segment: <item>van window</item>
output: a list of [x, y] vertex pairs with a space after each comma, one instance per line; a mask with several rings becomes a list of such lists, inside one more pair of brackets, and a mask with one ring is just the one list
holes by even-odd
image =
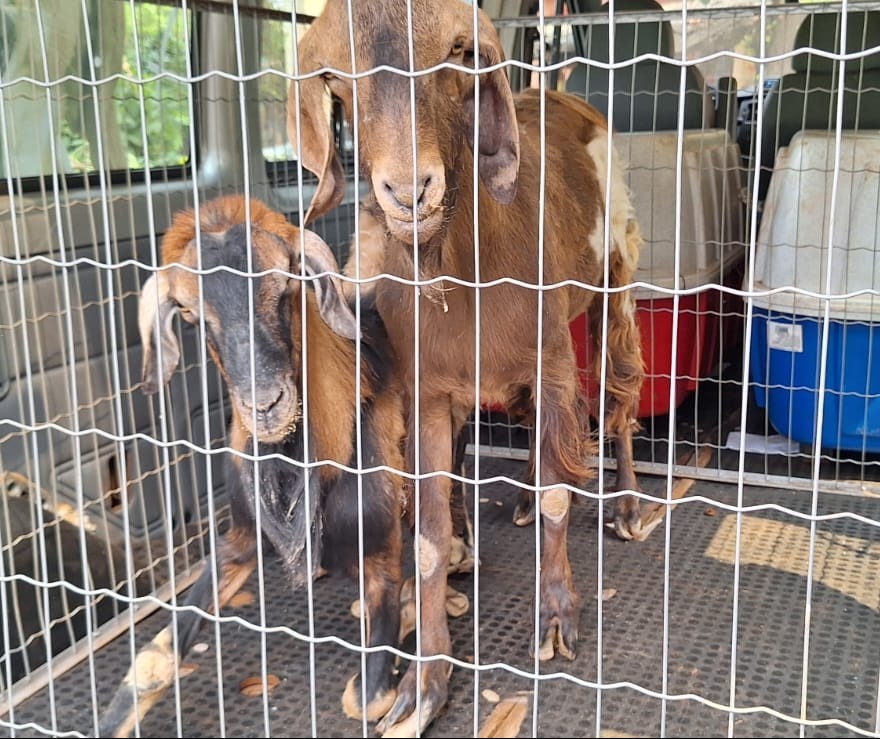
[[[291, 23], [291, 0], [269, 0], [270, 6], [280, 11], [287, 11], [265, 21], [261, 30], [260, 69], [263, 73], [259, 80], [259, 98], [261, 102], [261, 140], [264, 157], [267, 163], [293, 161], [296, 157], [292, 146], [288, 139], [286, 125], [288, 92], [290, 77], [294, 72], [293, 63], [295, 52], [293, 37], [294, 28], [299, 39], [309, 26], [304, 22]], [[296, 7], [299, 12], [303, 3], [299, 2]]]
[[[327, 0], [276, 0], [266, 0], [266, 6], [282, 12], [266, 21], [261, 33], [260, 68], [262, 73], [259, 80], [262, 149], [270, 178], [277, 184], [297, 181], [297, 174], [294, 168], [288, 165], [296, 161], [296, 154], [287, 134], [287, 113], [288, 93], [291, 77], [294, 73], [295, 48], [292, 34], [295, 26], [298, 39], [304, 33], [309, 24], [302, 19], [319, 15]], [[337, 107], [333, 117], [337, 146], [344, 163], [351, 157], [352, 141], [347, 129], [347, 124]], [[294, 25], [291, 21], [294, 4], [299, 22]], [[310, 179], [311, 175], [305, 172], [305, 178]]]
[[88, 175], [102, 169], [109, 171], [180, 167], [190, 161], [190, 114], [187, 60], [191, 47], [191, 12], [165, 3], [90, 0], [84, 2], [38, 2], [24, 1], [5, 5], [0, 13], [0, 76], [5, 84], [0, 90], [0, 176], [5, 182], [51, 175]]

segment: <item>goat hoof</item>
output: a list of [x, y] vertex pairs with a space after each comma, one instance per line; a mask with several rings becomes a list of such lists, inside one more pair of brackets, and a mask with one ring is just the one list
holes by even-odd
[[447, 575], [472, 572], [474, 567], [474, 554], [473, 543], [460, 536], [453, 536], [451, 542], [450, 555], [447, 570]]
[[575, 647], [577, 639], [576, 633], [572, 636], [568, 636], [568, 643], [560, 623], [553, 622], [547, 631], [539, 648], [539, 661], [547, 661], [553, 658], [557, 652], [562, 656], [569, 660], [574, 660], [576, 656]]
[[542, 583], [540, 614], [540, 640], [538, 656], [541, 661], [551, 660], [557, 653], [569, 660], [575, 659], [578, 636], [579, 603], [577, 593], [559, 584], [546, 586]]
[[457, 618], [468, 612], [470, 604], [467, 594], [458, 591], [451, 586], [447, 585], [445, 606], [447, 615], [451, 618]]
[[535, 504], [534, 495], [529, 491], [522, 490], [519, 495], [518, 501], [513, 514], [513, 523], [521, 527], [530, 525], [535, 522], [536, 518]]
[[137, 698], [133, 689], [128, 689], [124, 691], [120, 689], [114, 697], [110, 706], [100, 719], [97, 737], [128, 737], [137, 721]]
[[663, 520], [663, 516], [656, 516], [648, 520], [638, 520], [634, 523], [630, 522], [621, 522], [615, 521], [606, 525], [613, 529], [618, 538], [628, 541], [644, 541]]
[[[342, 697], [342, 705], [344, 713], [351, 719], [362, 720], [363, 716], [362, 707], [362, 697], [360, 673], [356, 673], [349, 679]], [[393, 687], [379, 692], [376, 696], [370, 699], [366, 707], [366, 717], [368, 721], [377, 721], [385, 715], [393, 704], [397, 696], [397, 692]]]
[[644, 539], [640, 505], [637, 498], [633, 496], [626, 496], [618, 499], [614, 512], [613, 521], [608, 524], [619, 538], [627, 541]]
[[637, 515], [634, 519], [623, 520], [615, 516], [613, 523], [609, 525], [613, 528], [615, 534], [621, 539], [627, 541], [644, 539], [641, 520]]
[[[384, 737], [415, 737], [421, 735], [427, 727], [445, 705], [448, 697], [448, 683], [451, 672], [451, 664], [440, 662], [431, 662], [420, 667], [413, 662], [398, 687], [397, 698], [389, 711], [377, 725], [377, 731]], [[416, 715], [416, 691], [417, 679], [419, 672], [421, 677], [420, 714]]]

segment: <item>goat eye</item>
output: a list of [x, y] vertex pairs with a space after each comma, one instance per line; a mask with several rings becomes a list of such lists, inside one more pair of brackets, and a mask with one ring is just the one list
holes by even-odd
[[189, 308], [184, 306], [180, 306], [179, 311], [181, 315], [184, 320], [190, 323], [194, 323], [198, 320], [198, 316], [196, 312]]
[[465, 46], [463, 40], [456, 40], [452, 45], [450, 49], [449, 56], [451, 58], [456, 58], [461, 57], [465, 50]]
[[449, 61], [453, 62], [462, 66], [469, 67], [473, 67], [474, 61], [474, 49], [463, 42], [456, 42], [451, 48], [449, 56]]

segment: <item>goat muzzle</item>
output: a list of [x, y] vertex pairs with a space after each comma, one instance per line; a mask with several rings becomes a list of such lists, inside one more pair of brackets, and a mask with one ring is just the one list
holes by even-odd
[[396, 238], [408, 243], [413, 243], [417, 230], [419, 241], [427, 241], [439, 232], [444, 220], [443, 202], [446, 188], [445, 173], [443, 167], [439, 165], [423, 167], [414, 180], [411, 173], [395, 177], [383, 173], [379, 170], [374, 170], [373, 181], [373, 188], [376, 199], [386, 218], [386, 224], [390, 233]]
[[293, 384], [285, 384], [277, 388], [277, 393], [261, 395], [255, 404], [241, 397], [236, 397], [240, 420], [245, 429], [257, 440], [264, 443], [277, 443], [289, 437], [296, 429], [301, 416], [301, 408], [298, 394]]

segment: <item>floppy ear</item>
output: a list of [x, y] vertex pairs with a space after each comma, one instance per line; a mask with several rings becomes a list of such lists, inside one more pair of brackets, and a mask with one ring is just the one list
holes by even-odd
[[[327, 326], [341, 337], [353, 340], [357, 339], [360, 334], [356, 318], [345, 297], [342, 288], [342, 282], [338, 276], [340, 268], [330, 248], [322, 239], [312, 232], [304, 229], [304, 271], [310, 275], [322, 275], [313, 281], [320, 314]], [[298, 239], [292, 246], [294, 256], [292, 269], [294, 273], [299, 271], [298, 266], [299, 243]]]
[[[143, 285], [139, 301], [138, 320], [143, 351], [142, 372], [142, 390], [149, 395], [157, 392], [162, 385], [167, 382], [178, 363], [180, 354], [177, 339], [172, 324], [174, 315], [177, 311], [177, 303], [170, 298], [167, 272], [155, 272]], [[153, 336], [158, 322], [161, 345], [161, 360], [162, 364], [160, 373], [157, 343]]]
[[[304, 167], [318, 176], [318, 185], [303, 222], [304, 226], [338, 205], [344, 197], [345, 182], [343, 170], [337, 155], [330, 126], [331, 106], [331, 97], [322, 77], [313, 77], [297, 82], [291, 80], [287, 106], [287, 124], [288, 136]], [[311, 68], [307, 59], [308, 47], [301, 49], [301, 68]], [[299, 130], [296, 112], [299, 111]]]
[[[504, 67], [491, 72], [479, 72], [479, 132], [477, 157], [480, 177], [485, 187], [496, 200], [504, 204], [509, 204], [516, 194], [519, 162], [519, 134], [512, 92]], [[504, 60], [504, 54], [494, 27], [482, 11], [479, 11], [479, 43], [475, 45], [478, 50], [480, 68], [494, 65]], [[468, 142], [473, 144], [475, 119], [475, 96], [471, 92], [463, 103], [468, 123]]]

